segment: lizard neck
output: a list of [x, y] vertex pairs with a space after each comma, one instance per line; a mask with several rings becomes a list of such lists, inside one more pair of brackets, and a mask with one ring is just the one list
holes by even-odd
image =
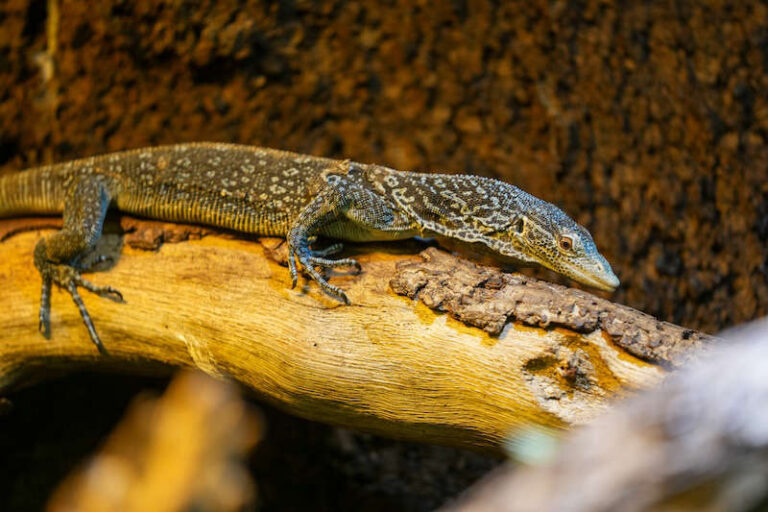
[[423, 236], [450, 242], [451, 248], [463, 248], [472, 253], [492, 254], [497, 260], [518, 264], [537, 264], [537, 260], [527, 253], [523, 245], [508, 237], [498, 237], [530, 208], [530, 202], [537, 200], [517, 187], [493, 179], [476, 176], [402, 172], [378, 166], [371, 166], [367, 173], [367, 179], [377, 192], [387, 198], [402, 215], [407, 217]]
[[474, 176], [431, 174], [399, 171], [379, 166], [371, 166], [367, 174], [367, 179], [376, 192], [389, 199], [396, 210], [407, 216], [422, 233], [427, 236], [437, 235], [460, 239], [469, 242], [479, 241], [480, 235], [488, 229], [483, 224], [483, 218], [502, 215], [495, 197], [488, 195], [482, 187], [483, 185], [494, 186], [493, 180]]

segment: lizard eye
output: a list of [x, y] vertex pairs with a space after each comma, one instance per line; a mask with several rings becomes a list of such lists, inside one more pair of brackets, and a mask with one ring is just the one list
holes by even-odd
[[567, 236], [561, 236], [559, 239], [559, 245], [561, 249], [565, 251], [569, 251], [571, 250], [573, 246], [573, 239]]

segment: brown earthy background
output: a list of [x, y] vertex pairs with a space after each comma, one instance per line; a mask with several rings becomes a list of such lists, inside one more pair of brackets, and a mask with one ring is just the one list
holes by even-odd
[[[499, 2], [286, 2], [0, 0], [0, 172], [110, 151], [164, 143], [200, 140], [240, 142], [383, 164], [400, 169], [474, 173], [502, 178], [559, 205], [588, 228], [623, 282], [614, 299], [673, 322], [711, 332], [767, 314], [768, 301], [768, 6], [758, 1], [695, 0], [672, 2], [557, 1]], [[284, 451], [274, 461], [286, 475], [289, 490], [301, 475], [317, 509], [370, 508], [366, 499], [387, 509], [422, 510], [435, 506], [480, 475], [493, 462], [471, 455], [360, 437], [270, 413], [282, 438], [268, 449]], [[9, 419], [0, 418], [2, 494], [34, 490], [31, 500], [60, 475], [30, 476], [53, 456], [63, 472], [97, 443], [100, 429], [80, 448], [45, 445], [38, 459], [26, 457], [45, 433], [19, 425], [58, 422], [63, 441], [74, 437], [72, 423], [112, 425], [122, 407], [98, 416], [104, 402], [123, 399], [147, 383], [102, 377], [80, 377], [100, 390], [85, 394], [92, 403], [78, 415], [53, 408], [67, 386], [59, 383], [31, 390]], [[277, 489], [264, 510], [276, 510], [287, 489], [265, 472], [257, 475], [263, 490]], [[328, 482], [326, 464], [344, 452], [349, 458]], [[391, 462], [375, 462], [370, 456], [383, 450]], [[36, 400], [37, 411], [28, 411], [24, 400]], [[13, 428], [29, 438], [19, 442]]]

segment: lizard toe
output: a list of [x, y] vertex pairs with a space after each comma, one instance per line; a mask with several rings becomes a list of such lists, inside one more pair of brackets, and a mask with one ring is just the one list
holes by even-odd
[[122, 293], [116, 289], [110, 286], [97, 286], [78, 275], [74, 280], [75, 284], [79, 287], [84, 288], [93, 293], [102, 297], [107, 298], [116, 302], [123, 303], [124, 299]]
[[91, 339], [96, 346], [99, 352], [105, 355], [107, 354], [106, 350], [96, 330], [90, 315], [87, 310], [77, 289], [77, 285], [74, 281], [70, 281], [66, 289], [70, 294], [78, 309], [89, 333]]
[[296, 263], [296, 252], [294, 248], [290, 246], [289, 251], [288, 263], [289, 267], [289, 272], [291, 279], [291, 289], [295, 289], [298, 279], [298, 273]]
[[307, 261], [313, 266], [320, 267], [324, 269], [343, 267], [354, 267], [358, 272], [361, 271], [361, 266], [357, 261], [351, 258], [347, 258], [335, 260], [328, 259], [315, 256], [310, 256]]
[[39, 331], [46, 339], [50, 339], [50, 294], [52, 282], [50, 278], [43, 277], [40, 306], [39, 315]]

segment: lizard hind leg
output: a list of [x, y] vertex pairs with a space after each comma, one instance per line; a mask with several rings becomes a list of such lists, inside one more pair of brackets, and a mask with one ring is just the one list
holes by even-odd
[[39, 241], [34, 251], [34, 262], [42, 278], [42, 283], [39, 323], [40, 331], [47, 339], [50, 335], [50, 295], [51, 285], [55, 284], [69, 293], [78, 309], [90, 335], [91, 339], [101, 353], [105, 354], [106, 350], [96, 331], [91, 318], [77, 289], [83, 288], [91, 292], [122, 303], [122, 294], [110, 286], [97, 286], [82, 278], [80, 274], [85, 257], [92, 250], [100, 236], [110, 198], [106, 186], [96, 177], [83, 177], [71, 186], [68, 192], [64, 210], [64, 225], [62, 230]]

